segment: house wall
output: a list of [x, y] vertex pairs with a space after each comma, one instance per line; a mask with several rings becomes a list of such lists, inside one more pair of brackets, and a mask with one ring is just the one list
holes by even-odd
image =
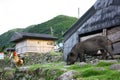
[[23, 41], [22, 41], [16, 44], [16, 49], [17, 53], [23, 53], [30, 52], [41, 53], [45, 53], [50, 51], [54, 51], [54, 41], [50, 40], [36, 40], [32, 39], [28, 39]]
[[18, 54], [27, 52], [26, 45], [27, 47], [27, 42], [28, 41], [24, 40], [23, 41], [16, 43], [15, 50], [16, 48], [16, 51]]
[[113, 53], [116, 54], [120, 54], [120, 26], [115, 26], [117, 27], [112, 28], [107, 31], [107, 35], [109, 39], [113, 42], [114, 49]]
[[66, 62], [67, 55], [75, 44], [78, 42], [78, 38], [77, 35], [79, 34], [75, 33], [67, 40], [63, 42], [65, 43], [62, 45], [64, 45], [63, 54], [63, 60], [65, 60]]
[[28, 39], [27, 42], [27, 50], [28, 52], [32, 52], [45, 53], [50, 51], [54, 51], [54, 41], [50, 40], [40, 40]]

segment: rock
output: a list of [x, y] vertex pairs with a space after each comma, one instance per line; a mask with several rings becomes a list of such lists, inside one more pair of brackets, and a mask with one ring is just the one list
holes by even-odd
[[13, 80], [14, 79], [14, 75], [15, 71], [13, 69], [9, 68], [5, 68], [3, 72], [3, 78], [6, 80]]
[[80, 66], [84, 66], [88, 64], [84, 62], [83, 62], [81, 62], [76, 65]]
[[100, 60], [100, 62], [105, 62], [113, 64], [119, 62], [116, 60]]
[[10, 67], [5, 67], [2, 72], [2, 78], [4, 78], [6, 80], [13, 80], [14, 78], [14, 74], [15, 72], [13, 71], [15, 70]]
[[35, 73], [36, 74], [40, 76], [43, 74], [43, 69], [42, 68], [38, 68], [34, 71]]
[[43, 63], [48, 63], [53, 62], [62, 61], [62, 55], [59, 54], [61, 53], [53, 53], [55, 54], [47, 53], [42, 54], [36, 53], [31, 53], [33, 54], [29, 53], [31, 54], [24, 56], [24, 65], [38, 64]]
[[95, 60], [90, 61], [90, 64], [96, 64], [100, 61], [97, 59], [93, 59]]
[[12, 73], [10, 74], [7, 76], [6, 75], [6, 80], [13, 80], [14, 78], [14, 74]]
[[39, 80], [46, 80], [44, 78], [40, 78]]
[[28, 71], [29, 67], [28, 66], [26, 67], [18, 67], [18, 71], [20, 72], [24, 72]]
[[113, 70], [120, 70], [120, 64], [114, 64], [110, 66], [110, 69]]
[[4, 70], [0, 69], [0, 75], [4, 72], [2, 71]]
[[67, 72], [66, 72], [62, 74], [62, 75], [55, 79], [56, 80], [74, 80], [73, 77], [76, 73], [77, 75], [77, 72], [72, 70]]
[[6, 67], [5, 66], [4, 71], [7, 71], [14, 70], [10, 67]]
[[[53, 62], [62, 61], [62, 53], [51, 53], [53, 54], [49, 53], [40, 53], [42, 54], [36, 53], [24, 53], [26, 54], [21, 54], [19, 55], [21, 59], [22, 58], [24, 61], [23, 66], [29, 66], [27, 65], [37, 64], [44, 63]], [[9, 59], [5, 58], [4, 60], [0, 60], [0, 66], [2, 70], [4, 67], [14, 67], [12, 63], [11, 64], [11, 59]]]
[[14, 78], [14, 74], [8, 74], [10, 75], [6, 76], [6, 80], [13, 80]]

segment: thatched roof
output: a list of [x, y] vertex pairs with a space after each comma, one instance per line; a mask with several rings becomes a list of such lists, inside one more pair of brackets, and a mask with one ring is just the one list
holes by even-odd
[[67, 30], [63, 36], [66, 38], [64, 39], [67, 39], [75, 32], [79, 29], [79, 34], [84, 34], [95, 31], [104, 29], [105, 28], [110, 28], [115, 26], [120, 25], [120, 0], [97, 0], [95, 4], [79, 19], [68, 31]]
[[41, 34], [33, 33], [19, 32], [14, 32], [16, 33], [12, 36], [10, 41], [13, 42], [18, 42], [25, 39], [36, 39], [49, 40], [57, 40], [57, 38], [51, 35], [47, 34]]

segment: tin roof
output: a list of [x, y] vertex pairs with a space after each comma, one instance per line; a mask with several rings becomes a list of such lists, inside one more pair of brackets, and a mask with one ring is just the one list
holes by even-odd
[[49, 40], [57, 40], [57, 38], [51, 35], [47, 34], [42, 34], [34, 33], [20, 32], [15, 32], [13, 36], [12, 36], [10, 41], [13, 42], [18, 42], [25, 39], [36, 39]]
[[110, 28], [115, 26], [120, 25], [120, 0], [97, 0], [95, 4], [79, 19], [78, 20], [76, 23], [71, 26], [71, 28], [66, 31], [63, 36], [64, 37], [64, 41], [68, 39], [72, 34], [79, 30], [79, 34], [84, 34], [95, 31], [104, 29], [105, 28]]

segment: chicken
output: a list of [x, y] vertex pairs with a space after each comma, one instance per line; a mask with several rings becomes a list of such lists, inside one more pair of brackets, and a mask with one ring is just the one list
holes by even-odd
[[19, 58], [16, 52], [14, 51], [12, 54], [13, 57], [12, 62], [16, 65], [14, 66], [19, 67], [23, 65], [23, 60]]

